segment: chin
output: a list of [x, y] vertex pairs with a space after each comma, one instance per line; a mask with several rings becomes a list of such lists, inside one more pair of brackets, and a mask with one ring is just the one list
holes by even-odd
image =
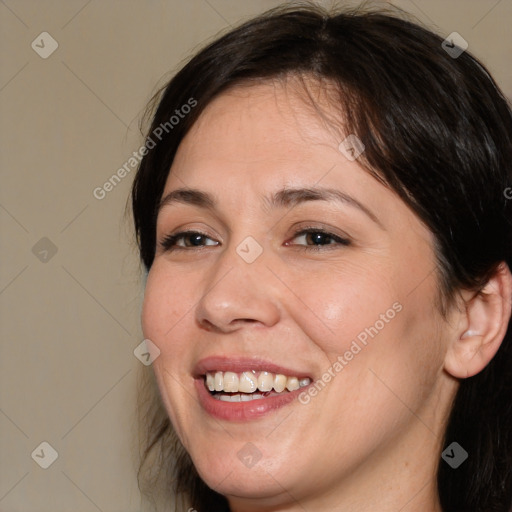
[[[296, 461], [286, 462], [282, 455], [278, 454], [276, 450], [269, 447], [268, 451], [273, 454], [270, 458], [262, 454], [251, 442], [225, 442], [226, 449], [206, 452], [204, 448], [196, 450], [199, 455], [196, 459], [192, 456], [195, 467], [203, 481], [213, 490], [229, 498], [232, 497], [250, 500], [256, 500], [268, 499], [270, 503], [283, 493], [283, 489], [291, 489], [297, 486], [293, 484], [301, 478]], [[291, 472], [290, 467], [295, 467]]]
[[246, 471], [238, 471], [232, 467], [232, 472], [219, 483], [220, 478], [209, 469], [204, 473], [199, 473], [201, 477], [210, 488], [229, 499], [250, 500], [258, 500], [258, 503], [263, 504], [264, 499], [268, 504], [278, 503], [278, 496], [283, 493], [283, 488], [288, 489], [287, 483], [279, 484], [282, 479], [272, 477], [263, 470], [254, 468]]

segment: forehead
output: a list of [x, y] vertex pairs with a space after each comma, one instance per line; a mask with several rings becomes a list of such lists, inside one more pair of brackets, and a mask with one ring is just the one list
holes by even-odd
[[[349, 162], [339, 151], [339, 136], [329, 130], [318, 110], [326, 108], [327, 97], [318, 84], [305, 84], [294, 82], [269, 82], [257, 85], [236, 87], [218, 96], [206, 108], [182, 142], [177, 153], [161, 200], [167, 205], [175, 200], [198, 204], [198, 194], [191, 194], [189, 190], [177, 195], [178, 189], [193, 187], [196, 191], [203, 190], [202, 198], [209, 196], [207, 201], [201, 199], [201, 204], [212, 210], [215, 197], [235, 196], [253, 197], [267, 207], [269, 203], [286, 205], [298, 202], [299, 195], [308, 200], [321, 196], [356, 205], [363, 211], [370, 211], [349, 194], [365, 187], [365, 182], [374, 181], [373, 186], [379, 186], [372, 177], [355, 162]], [[335, 174], [344, 174], [342, 179]]]
[[306, 92], [303, 83], [274, 81], [256, 85], [234, 87], [215, 98], [205, 109], [179, 146], [165, 189], [164, 196], [172, 189], [188, 186], [216, 189], [218, 193], [235, 190], [244, 195], [272, 192], [284, 187], [310, 187], [317, 183], [326, 187], [332, 187], [340, 184], [332, 171], [335, 166], [352, 167], [351, 177], [347, 176], [344, 181], [347, 187], [348, 181], [373, 180], [356, 162], [350, 162], [343, 157], [338, 149], [340, 137], [319, 112], [327, 108], [327, 97], [317, 84], [309, 84]]
[[341, 113], [335, 112], [332, 87], [313, 80], [291, 77], [285, 80], [274, 80], [256, 84], [244, 84], [233, 87], [222, 93], [209, 103], [180, 145], [178, 153], [186, 150], [187, 158], [205, 156], [209, 152], [215, 153], [216, 158], [255, 160], [270, 158], [278, 158], [280, 154], [289, 159], [301, 159], [314, 153], [317, 146], [329, 147], [336, 152], [341, 137], [343, 119]]

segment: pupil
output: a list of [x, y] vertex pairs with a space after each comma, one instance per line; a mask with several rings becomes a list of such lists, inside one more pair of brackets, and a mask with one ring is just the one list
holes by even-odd
[[[200, 244], [202, 240], [203, 236], [204, 235], [199, 234], [195, 234], [190, 237], [190, 241], [191, 240], [193, 245], [201, 245]], [[196, 243], [197, 241], [197, 244]]]
[[325, 243], [324, 237], [328, 236], [322, 233], [313, 233], [315, 234], [310, 234], [310, 235], [312, 238], [314, 244], [318, 244]]

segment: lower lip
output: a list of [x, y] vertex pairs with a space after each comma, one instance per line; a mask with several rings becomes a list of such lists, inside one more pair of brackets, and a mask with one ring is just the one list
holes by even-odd
[[260, 399], [255, 399], [245, 402], [227, 402], [216, 399], [212, 396], [205, 386], [204, 378], [195, 378], [195, 384], [201, 406], [206, 412], [215, 418], [235, 422], [241, 422], [253, 420], [259, 418], [287, 405], [296, 399], [300, 393], [307, 389], [307, 386], [291, 392]]

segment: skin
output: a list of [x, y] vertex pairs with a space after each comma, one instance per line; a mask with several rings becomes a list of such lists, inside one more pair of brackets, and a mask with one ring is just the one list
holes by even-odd
[[[471, 321], [462, 307], [444, 320], [435, 305], [438, 283], [432, 235], [411, 210], [392, 192], [337, 149], [344, 137], [324, 121], [305, 99], [304, 92], [290, 80], [287, 84], [269, 83], [231, 89], [210, 103], [180, 145], [162, 196], [185, 185], [214, 194], [218, 204], [214, 212], [191, 204], [177, 203], [162, 207], [157, 218], [157, 240], [181, 231], [198, 230], [207, 235], [196, 248], [187, 237], [179, 239], [177, 251], [166, 251], [159, 245], [147, 281], [142, 318], [143, 332], [161, 351], [153, 365], [163, 400], [176, 431], [205, 483], [227, 497], [232, 511], [412, 511], [441, 511], [434, 486], [442, 435], [460, 375], [470, 373], [465, 365], [485, 339], [480, 323], [471, 327], [481, 338], [466, 336], [464, 350], [454, 350]], [[255, 420], [239, 423], [211, 418], [199, 405], [192, 375], [196, 362], [211, 355], [257, 357], [305, 372], [317, 381], [347, 351], [358, 334], [374, 324], [397, 302], [403, 307], [306, 405], [297, 401]], [[283, 187], [326, 186], [347, 193], [373, 212], [379, 223], [355, 207], [330, 201], [311, 201], [271, 211], [261, 197]], [[293, 233], [310, 225], [351, 241], [348, 247], [327, 238], [316, 252], [311, 238]], [[235, 250], [250, 235], [264, 250], [250, 265]], [[260, 451], [261, 459], [249, 469], [236, 454], [250, 441]], [[329, 108], [328, 99], [312, 82], [309, 89], [317, 104]], [[471, 373], [482, 369], [498, 348], [494, 341]], [[503, 323], [503, 315], [490, 324]]]

